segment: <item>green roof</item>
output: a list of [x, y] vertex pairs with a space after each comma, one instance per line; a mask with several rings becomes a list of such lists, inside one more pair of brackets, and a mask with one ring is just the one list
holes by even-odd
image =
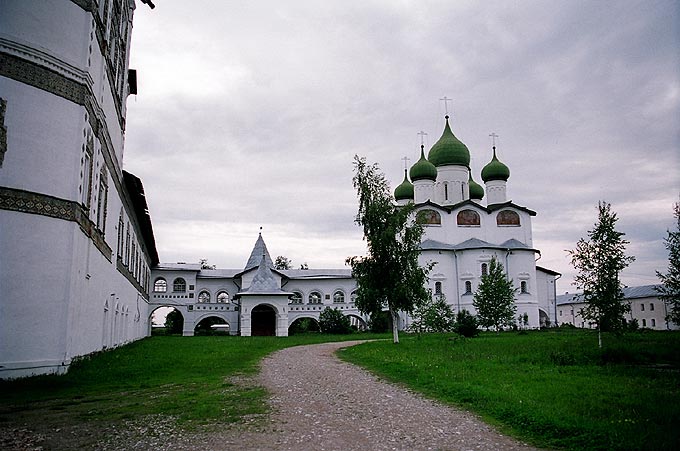
[[472, 176], [470, 171], [469, 175], [469, 179], [468, 183], [469, 185], [469, 189], [470, 199], [481, 200], [484, 196], [484, 191], [483, 187], [473, 180]]
[[447, 114], [445, 128], [443, 133], [439, 140], [432, 147], [429, 152], [428, 158], [431, 163], [438, 167], [449, 165], [457, 165], [469, 167], [470, 159], [470, 155], [468, 147], [455, 137], [450, 128]]
[[425, 158], [424, 151], [424, 147], [425, 146], [421, 145], [421, 156], [419, 160], [412, 166], [409, 173], [412, 181], [423, 180], [427, 180], [436, 181], [437, 174], [437, 170], [435, 166]]
[[408, 170], [404, 169], [404, 180], [395, 190], [394, 195], [396, 200], [414, 200], [414, 189], [413, 185], [409, 181], [407, 175], [407, 171]]
[[507, 181], [510, 175], [510, 172], [508, 167], [497, 159], [495, 145], [493, 148], [493, 157], [491, 161], [482, 169], [481, 176], [485, 183], [489, 181], [496, 180], [500, 180]]

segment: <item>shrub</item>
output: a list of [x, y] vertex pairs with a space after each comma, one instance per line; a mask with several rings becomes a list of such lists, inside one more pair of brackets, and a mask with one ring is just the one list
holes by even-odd
[[477, 336], [479, 334], [478, 323], [476, 317], [466, 310], [464, 309], [456, 315], [455, 324], [453, 330], [460, 335], [469, 338]]
[[418, 333], [439, 332], [452, 332], [456, 321], [455, 315], [450, 305], [446, 303], [444, 295], [438, 295], [427, 300], [416, 307], [413, 313], [413, 321], [409, 329], [413, 332]]
[[322, 332], [332, 334], [348, 334], [352, 332], [350, 319], [339, 310], [337, 308], [333, 309], [327, 306], [321, 313], [319, 317], [319, 326]]

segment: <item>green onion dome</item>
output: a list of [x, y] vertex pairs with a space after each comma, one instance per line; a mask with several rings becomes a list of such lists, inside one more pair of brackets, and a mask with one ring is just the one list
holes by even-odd
[[404, 180], [395, 190], [394, 195], [396, 200], [414, 200], [414, 187], [409, 181], [407, 177], [407, 172], [405, 168]]
[[447, 114], [445, 128], [443, 133], [439, 140], [432, 147], [429, 152], [428, 159], [434, 166], [439, 167], [449, 165], [457, 165], [469, 167], [470, 159], [470, 154], [466, 145], [456, 138], [452, 132], [448, 121], [449, 117]]
[[468, 180], [470, 199], [478, 200], [482, 200], [484, 196], [484, 191], [483, 187], [473, 180], [472, 176], [470, 171], [469, 176], [469, 182]]
[[510, 172], [508, 167], [497, 159], [495, 145], [493, 148], [493, 157], [491, 161], [482, 169], [481, 176], [485, 183], [494, 180], [500, 180], [507, 181], [510, 175]]
[[424, 145], [421, 145], [421, 156], [419, 160], [412, 166], [409, 173], [412, 181], [423, 180], [427, 180], [436, 181], [437, 175], [437, 170], [435, 166], [425, 158], [424, 151]]

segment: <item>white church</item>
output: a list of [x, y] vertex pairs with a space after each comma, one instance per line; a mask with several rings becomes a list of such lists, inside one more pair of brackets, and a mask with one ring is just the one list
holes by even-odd
[[[199, 264], [160, 264], [141, 179], [123, 170], [127, 96], [136, 93], [136, 72], [128, 67], [134, 8], [151, 3], [147, 0], [3, 0], [0, 4], [0, 379], [66, 371], [74, 358], [128, 343], [150, 335], [152, 313], [160, 307], [174, 307], [184, 316], [184, 335], [192, 335], [202, 320], [217, 317], [232, 334], [285, 336], [297, 319], [316, 318], [325, 307], [339, 308], [359, 328], [365, 327], [367, 318], [353, 306], [355, 283], [348, 269], [275, 270], [263, 237], [256, 237], [252, 252], [241, 269], [203, 269]], [[516, 286], [518, 315], [528, 314], [530, 328], [555, 321], [555, 272], [535, 266], [540, 252], [533, 247], [531, 219], [536, 213], [507, 199], [509, 171], [495, 156], [481, 173], [485, 189], [471, 179], [469, 150], [452, 134], [447, 117], [442, 136], [425, 157], [425, 150], [395, 192], [396, 203], [414, 202], [426, 229], [421, 256], [422, 262], [436, 262], [429, 281], [433, 294], [443, 294], [454, 309], [474, 311], [471, 298], [492, 257], [497, 257]], [[402, 314], [399, 326], [406, 329], [411, 319]]]

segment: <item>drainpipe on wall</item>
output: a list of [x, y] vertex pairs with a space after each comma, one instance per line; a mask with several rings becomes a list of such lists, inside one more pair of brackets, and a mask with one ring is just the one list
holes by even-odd
[[456, 289], [457, 309], [457, 313], [461, 312], [460, 311], [460, 299], [459, 278], [458, 269], [457, 258], [457, 254], [455, 250], [453, 251], [454, 259], [455, 275], [456, 285]]
[[554, 280], [554, 312], [555, 318], [554, 322], [556, 327], [558, 326], [557, 315], [556, 293], [556, 283], [562, 276], [562, 274], [559, 274]]

